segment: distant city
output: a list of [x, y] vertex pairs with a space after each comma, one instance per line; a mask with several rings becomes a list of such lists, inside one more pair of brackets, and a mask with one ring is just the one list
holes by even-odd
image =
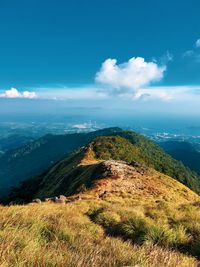
[[[57, 135], [77, 133], [85, 133], [113, 126], [109, 124], [103, 123], [98, 123], [95, 121], [89, 121], [83, 122], [77, 121], [73, 123], [57, 122], [53, 123], [45, 122], [32, 122], [28, 123], [26, 122], [22, 123], [16, 122], [0, 122], [0, 152], [1, 154], [8, 150], [13, 149], [43, 136], [47, 134], [53, 134]], [[174, 130], [170, 132], [163, 131], [159, 131], [156, 129], [151, 129], [140, 126], [130, 125], [123, 126], [117, 125], [127, 130], [132, 130], [142, 134], [157, 143], [169, 141], [174, 141], [187, 142], [194, 145], [196, 150], [200, 151], [200, 135], [198, 130], [197, 132], [195, 127], [192, 126], [188, 134], [188, 129], [185, 131], [175, 133]]]

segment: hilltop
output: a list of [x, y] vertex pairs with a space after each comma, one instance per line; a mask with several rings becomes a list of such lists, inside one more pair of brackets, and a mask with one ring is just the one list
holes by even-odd
[[86, 144], [90, 141], [96, 136], [101, 135], [110, 134], [119, 128], [111, 128], [109, 129], [101, 130], [93, 132], [86, 134], [79, 133], [75, 134], [59, 135], [53, 135], [49, 134], [45, 136], [24, 145], [18, 148], [8, 151], [0, 157], [0, 196], [8, 193], [11, 187], [19, 185], [20, 183], [33, 177], [40, 174], [53, 165], [58, 161], [70, 155], [74, 150], [78, 149]]
[[[135, 147], [139, 151], [141, 160], [149, 166], [151, 166], [157, 170], [170, 176], [182, 182], [196, 192], [200, 192], [200, 177], [189, 169], [185, 167], [182, 163], [175, 160], [157, 145], [143, 136], [132, 131], [125, 131], [119, 128], [109, 128], [107, 129], [99, 130], [94, 132], [63, 135], [48, 135], [23, 146], [22, 147], [5, 153], [0, 159], [0, 196], [9, 192], [10, 188], [18, 185], [22, 182], [39, 175], [47, 170], [58, 162], [69, 156], [73, 152], [78, 150], [92, 141], [97, 137], [106, 136], [116, 136], [124, 138]], [[105, 144], [105, 150], [107, 149]]]
[[[40, 175], [27, 181], [23, 182], [21, 186], [12, 190], [7, 201], [14, 201], [25, 202], [30, 201], [35, 197], [51, 197], [58, 194], [70, 195], [75, 193], [78, 188], [82, 186], [88, 187], [99, 171], [100, 166], [99, 161], [112, 159], [115, 160], [121, 160], [129, 163], [136, 161], [172, 177], [186, 185], [195, 191], [199, 191], [199, 178], [182, 164], [172, 158], [167, 154], [158, 146], [142, 136], [138, 135], [133, 132], [119, 130], [111, 132], [117, 136], [104, 136], [96, 137], [93, 141], [70, 156], [58, 162], [52, 167]], [[92, 159], [89, 164], [82, 165], [85, 159], [89, 149]]]
[[[200, 216], [199, 212], [200, 198], [197, 194], [175, 179], [154, 169], [145, 163], [146, 155], [141, 153], [139, 146], [135, 146], [127, 139], [117, 136], [96, 137], [97, 138], [67, 158], [57, 163], [45, 173], [24, 183], [23, 186], [13, 191], [10, 200], [17, 200], [23, 202], [31, 202], [32, 198], [40, 198], [43, 202], [39, 204], [30, 203], [20, 206], [1, 207], [0, 218], [2, 229], [1, 233], [0, 250], [2, 256], [0, 263], [4, 266], [52, 266], [52, 256], [53, 258], [53, 266], [108, 266], [163, 266], [176, 267], [198, 266], [197, 260], [200, 256], [199, 242], [200, 232]], [[65, 201], [60, 204], [45, 198], [61, 195], [66, 195]]]

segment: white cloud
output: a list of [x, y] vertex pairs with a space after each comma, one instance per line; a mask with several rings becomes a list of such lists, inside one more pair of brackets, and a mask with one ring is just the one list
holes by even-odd
[[169, 88], [148, 88], [144, 89], [140, 89], [134, 93], [133, 100], [156, 100], [169, 101], [173, 99], [173, 95]]
[[75, 87], [71, 87], [73, 88], [68, 87], [58, 88], [40, 88], [40, 92], [38, 93], [38, 97], [41, 99], [62, 100], [90, 100], [105, 99], [108, 95], [106, 91], [96, 87], [93, 85], [87, 85], [89, 86]]
[[194, 95], [196, 99], [199, 103], [198, 95], [200, 95], [200, 87], [196, 86], [157, 86], [155, 87], [151, 87], [137, 90], [134, 94], [132, 98], [134, 100], [142, 100], [149, 101], [154, 100], [166, 102], [170, 102], [174, 101], [177, 102], [185, 100], [183, 101], [194, 101]]
[[37, 94], [35, 92], [26, 91], [22, 92], [23, 99], [24, 98], [29, 98], [30, 99], [37, 98]]
[[192, 50], [188, 50], [184, 52], [183, 55], [184, 59], [186, 57], [190, 57], [194, 55], [194, 51]]
[[200, 39], [197, 39], [196, 43], [195, 44], [195, 45], [198, 49], [200, 46]]
[[16, 88], [12, 88], [8, 90], [7, 90], [4, 92], [0, 94], [0, 98], [25, 98], [30, 99], [37, 98], [37, 94], [34, 92], [27, 91], [19, 92]]
[[17, 89], [13, 88], [9, 89], [11, 90], [6, 90], [2, 95], [1, 93], [1, 97], [10, 98], [19, 98], [20, 96], [20, 94]]
[[19, 92], [17, 89], [13, 88], [4, 92], [5, 93], [0, 94], [0, 98], [33, 98], [49, 100], [60, 100], [73, 102], [82, 103], [89, 101], [93, 103], [105, 103], [105, 101], [153, 101], [172, 102], [176, 101], [192, 99], [191, 102], [195, 99], [199, 101], [200, 91], [200, 87], [196, 86], [145, 86], [136, 90], [129, 90], [121, 91], [121, 93], [116, 96], [116, 94], [112, 94], [107, 88], [103, 88], [96, 86], [89, 85], [84, 87], [68, 88], [37, 88], [37, 93], [30, 91]]
[[167, 67], [165, 65], [159, 66], [154, 62], [147, 62], [141, 57], [132, 57], [129, 61], [122, 64], [117, 64], [117, 59], [109, 59], [105, 60], [102, 65], [100, 71], [96, 75], [96, 81], [102, 84], [107, 85], [117, 90], [115, 92], [121, 93], [127, 90], [127, 89], [132, 90], [137, 90], [143, 87], [148, 85], [153, 82], [161, 80]]
[[80, 124], [76, 124], [72, 125], [72, 128], [81, 130], [82, 129], [87, 129], [91, 128], [91, 124], [89, 123], [84, 123]]
[[120, 94], [120, 98], [124, 100], [141, 101], [153, 101], [155, 100], [164, 102], [168, 102], [172, 100], [176, 99], [179, 94], [176, 90], [178, 88], [174, 87], [173, 88], [169, 87], [162, 86], [160, 87], [148, 87], [139, 89], [133, 92], [131, 91]]

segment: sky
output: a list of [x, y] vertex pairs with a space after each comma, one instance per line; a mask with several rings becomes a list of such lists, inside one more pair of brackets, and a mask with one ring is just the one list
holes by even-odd
[[14, 109], [17, 113], [21, 103], [27, 100], [26, 107], [35, 110], [44, 101], [64, 101], [66, 107], [97, 107], [111, 109], [111, 104], [115, 112], [125, 109], [141, 112], [152, 110], [155, 112], [200, 115], [200, 52], [200, 26], [199, 22], [200, 0], [194, 0], [122, 0], [28, 0], [0, 0], [0, 114]]

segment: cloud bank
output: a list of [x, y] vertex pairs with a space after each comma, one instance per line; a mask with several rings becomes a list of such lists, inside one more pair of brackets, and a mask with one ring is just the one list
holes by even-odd
[[[27, 91], [19, 91], [15, 87], [0, 93], [0, 98], [15, 98], [32, 99], [34, 98], [50, 100], [77, 101], [89, 101], [93, 100], [97, 103], [101, 101], [117, 98], [120, 102], [121, 100], [126, 101], [152, 101], [156, 100], [167, 101], [176, 100], [182, 98], [191, 94], [191, 88], [185, 87], [177, 87], [155, 86], [151, 84], [159, 81], [164, 77], [167, 62], [172, 60], [172, 55], [168, 53], [159, 61], [163, 64], [159, 64], [155, 61], [146, 62], [143, 57], [133, 57], [123, 64], [117, 64], [117, 59], [108, 59], [103, 62], [101, 68], [96, 74], [95, 78], [96, 84], [83, 85], [79, 87], [49, 87], [51, 88], [40, 87], [35, 90], [31, 88]], [[196, 90], [195, 92], [200, 92], [199, 88], [192, 88]]]
[[12, 89], [7, 90], [4, 92], [0, 94], [0, 98], [19, 98], [32, 99], [37, 98], [37, 94], [35, 92], [25, 91], [21, 92], [19, 91], [15, 88], [10, 88]]
[[146, 62], [144, 58], [140, 57], [133, 57], [126, 62], [122, 64], [117, 64], [117, 59], [108, 59], [104, 61], [99, 72], [96, 73], [95, 81], [101, 84], [106, 85], [115, 89], [120, 93], [125, 91], [128, 89], [133, 91], [141, 88], [147, 86], [153, 82], [159, 81], [163, 78], [166, 67], [165, 65], [159, 66], [154, 62]]
[[34, 98], [38, 99], [58, 101], [67, 101], [81, 103], [85, 103], [89, 101], [93, 103], [98, 103], [106, 101], [130, 101], [159, 101], [166, 102], [179, 101], [183, 100], [187, 102], [190, 98], [190, 101], [199, 100], [198, 96], [200, 95], [200, 86], [151, 86], [137, 89], [136, 91], [128, 90], [117, 95], [116, 94], [112, 94], [105, 88], [97, 87], [89, 85], [85, 87], [63, 88], [54, 87], [50, 88], [38, 88], [37, 93], [30, 91], [19, 92], [17, 89], [13, 88], [4, 92], [5, 93], [0, 94], [0, 98], [10, 99], [11, 98], [26, 99], [30, 99]]

